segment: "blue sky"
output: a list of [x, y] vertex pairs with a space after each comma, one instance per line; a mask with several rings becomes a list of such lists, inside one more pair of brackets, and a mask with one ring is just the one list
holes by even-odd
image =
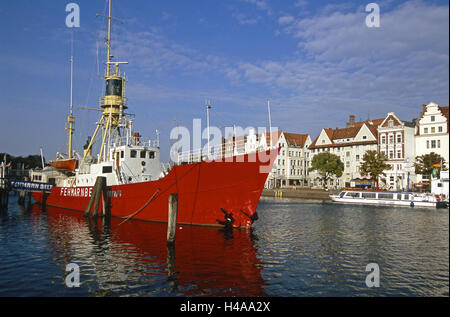
[[[122, 68], [128, 79], [126, 90], [129, 101], [129, 112], [136, 114], [135, 127], [142, 135], [153, 137], [157, 128], [161, 131], [162, 158], [168, 160], [170, 131], [174, 126], [174, 119], [181, 125], [191, 128], [193, 118], [205, 118], [205, 100], [212, 101], [211, 124], [220, 127], [236, 125], [244, 127], [268, 126], [266, 100], [271, 99], [273, 125], [288, 132], [307, 133], [314, 139], [322, 128], [343, 127], [351, 113], [358, 119], [380, 118], [393, 111], [404, 121], [419, 116], [422, 104], [432, 101], [444, 106], [449, 104], [449, 1], [379, 1], [381, 28], [368, 28], [365, 24], [367, 1], [257, 0], [198, 0], [134, 1], [113, 0], [113, 16], [124, 20], [123, 24], [113, 23], [113, 54], [117, 60], [130, 62]], [[64, 152], [66, 139], [64, 128], [69, 99], [69, 61], [72, 39], [75, 63], [74, 104], [96, 108], [104, 87], [103, 81], [97, 77], [99, 66], [101, 76], [106, 53], [103, 43], [107, 23], [95, 13], [105, 13], [105, 0], [56, 1], [52, 0], [0, 1], [0, 110], [0, 151], [18, 155], [35, 154], [42, 146], [47, 159], [52, 159], [57, 151]], [[75, 109], [76, 122], [75, 147], [79, 152], [88, 135], [92, 134], [98, 113]], [[81, 8], [80, 28], [68, 29], [65, 25], [65, 5], [75, 1]]]

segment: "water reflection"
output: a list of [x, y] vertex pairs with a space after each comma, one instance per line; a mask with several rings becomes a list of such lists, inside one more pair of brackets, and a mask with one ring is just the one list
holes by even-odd
[[[185, 226], [178, 226], [175, 247], [167, 247], [166, 238], [167, 224], [129, 221], [116, 228], [122, 219], [112, 218], [110, 223], [104, 219], [85, 219], [82, 214], [48, 206], [45, 211], [48, 216], [49, 244], [58, 266], [63, 268], [70, 262], [77, 263], [80, 267], [81, 291], [86, 291], [92, 295], [103, 296], [116, 295], [178, 296], [182, 295], [195, 296], [266, 296], [264, 289], [264, 282], [261, 276], [262, 263], [257, 258], [251, 231], [237, 230], [230, 232], [212, 228]], [[35, 212], [39, 212], [39, 207], [35, 207]]]
[[[283, 200], [274, 201], [263, 198], [258, 207], [259, 218], [252, 231], [223, 231], [219, 229], [187, 226], [178, 227], [175, 248], [166, 248], [166, 224], [130, 221], [114, 229], [121, 220], [112, 218], [111, 222], [86, 220], [81, 212], [73, 212], [49, 207], [44, 211], [36, 204], [30, 211], [13, 202], [0, 218], [0, 296], [265, 296], [449, 296], [449, 211], [414, 208], [381, 208]], [[81, 288], [68, 288], [65, 284], [67, 263], [77, 263], [80, 268]], [[381, 274], [379, 288], [368, 288], [365, 283], [366, 273], [365, 268], [368, 263], [378, 263]]]
[[[392, 208], [372, 206], [340, 205], [328, 203], [318, 203], [284, 200], [263, 199], [259, 207], [260, 221], [256, 223], [255, 230], [259, 238], [256, 247], [264, 263], [263, 278], [269, 284], [266, 288], [270, 294], [287, 296], [448, 296], [449, 241], [448, 210], [442, 210], [413, 208]], [[377, 263], [381, 271], [381, 288], [368, 288], [364, 282], [368, 273], [364, 270], [369, 263]]]

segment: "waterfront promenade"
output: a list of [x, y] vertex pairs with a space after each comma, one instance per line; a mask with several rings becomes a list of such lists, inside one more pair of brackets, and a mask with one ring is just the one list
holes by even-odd
[[293, 189], [295, 188], [284, 188], [280, 189], [264, 189], [262, 193], [262, 197], [273, 197], [288, 198], [292, 198], [312, 200], [331, 201], [329, 195], [339, 192], [338, 190], [334, 190], [326, 191], [322, 189], [299, 188]]

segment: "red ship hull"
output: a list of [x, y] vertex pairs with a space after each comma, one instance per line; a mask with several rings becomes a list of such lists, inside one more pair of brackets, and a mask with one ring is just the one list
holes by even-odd
[[[251, 155], [245, 155], [234, 157], [231, 163], [230, 158], [226, 160], [196, 163], [176, 166], [172, 168], [168, 175], [156, 181], [119, 185], [109, 187], [110, 207], [111, 216], [125, 218], [137, 212], [133, 218], [147, 221], [168, 222], [168, 200], [170, 194], [178, 194], [178, 204], [177, 223], [181, 224], [218, 226], [225, 221], [225, 212], [232, 215], [233, 221], [233, 227], [250, 227], [256, 217], [256, 208], [269, 172], [280, 149], [272, 150]], [[74, 187], [70, 188], [54, 186], [45, 201], [46, 205], [81, 211], [85, 211], [94, 187]], [[44, 193], [36, 193], [32, 196], [37, 202], [42, 203], [44, 198]]]

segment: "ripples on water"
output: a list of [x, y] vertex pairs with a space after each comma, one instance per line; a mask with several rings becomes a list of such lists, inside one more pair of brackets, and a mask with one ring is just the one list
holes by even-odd
[[[449, 225], [448, 210], [352, 206], [289, 200], [261, 199], [258, 209], [259, 219], [252, 230], [235, 230], [230, 234], [215, 228], [178, 226], [175, 250], [166, 247], [166, 224], [130, 221], [111, 231], [121, 221], [113, 218], [110, 226], [98, 222], [86, 221], [80, 213], [48, 207], [45, 212], [36, 204], [28, 211], [17, 205], [14, 199], [10, 199], [10, 210], [2, 212], [0, 220], [0, 296], [297, 296], [449, 296]], [[365, 268], [368, 263], [377, 263], [380, 268], [380, 288], [367, 288], [365, 282], [366, 274]], [[65, 285], [67, 263], [79, 264], [81, 287], [68, 289]]]

